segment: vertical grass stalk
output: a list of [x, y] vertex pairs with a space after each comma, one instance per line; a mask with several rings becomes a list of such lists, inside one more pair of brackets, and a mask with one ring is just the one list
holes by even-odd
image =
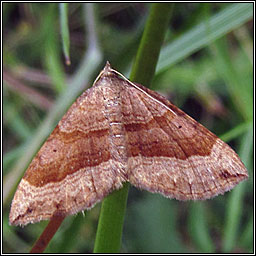
[[[153, 77], [160, 51], [164, 38], [168, 23], [170, 19], [172, 7], [173, 4], [154, 3], [156, 4], [152, 4], [150, 12], [135, 60], [130, 77], [131, 80], [142, 84], [149, 85]], [[122, 235], [123, 225], [129, 188], [129, 184], [127, 182], [122, 189], [113, 193], [102, 202], [101, 212], [98, 225], [94, 249], [94, 253], [117, 253], [120, 251]]]

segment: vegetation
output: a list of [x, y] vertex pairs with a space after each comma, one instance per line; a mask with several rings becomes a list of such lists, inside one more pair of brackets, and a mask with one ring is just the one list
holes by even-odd
[[[135, 253], [204, 253], [208, 252], [253, 253], [253, 182], [252, 178], [253, 120], [253, 3], [178, 3], [174, 5], [157, 64], [153, 82], [149, 84], [153, 74], [154, 67], [148, 77], [140, 61], [136, 57], [137, 67], [134, 63], [139, 46], [144, 48], [140, 41], [152, 8], [151, 4], [143, 3], [109, 3], [60, 5], [56, 3], [3, 3], [3, 10], [3, 135], [3, 188], [4, 192], [3, 225], [3, 252], [8, 253], [27, 253], [45, 228], [47, 221], [29, 225], [24, 228], [8, 226], [8, 216], [12, 197], [18, 183], [31, 160], [63, 114], [81, 92], [92, 85], [93, 81], [108, 59], [114, 68], [128, 76], [132, 67], [132, 79], [136, 80], [138, 69], [140, 81], [149, 81], [144, 84], [162, 93], [175, 104], [231, 145], [239, 155], [249, 171], [249, 180], [240, 184], [230, 192], [211, 200], [196, 202], [183, 202], [167, 199], [159, 195], [137, 190], [130, 186], [125, 215], [120, 252]], [[45, 251], [49, 253], [89, 253], [93, 251], [100, 212], [100, 203], [84, 215], [80, 213], [66, 218]], [[151, 52], [145, 51], [143, 57], [145, 64], [158, 57]], [[157, 45], [157, 38], [149, 37], [144, 44]], [[149, 25], [149, 31], [160, 25], [155, 22]], [[66, 66], [70, 57], [71, 65]]]

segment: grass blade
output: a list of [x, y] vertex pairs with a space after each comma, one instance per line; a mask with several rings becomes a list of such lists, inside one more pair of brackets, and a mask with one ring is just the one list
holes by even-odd
[[[172, 8], [172, 4], [153, 4], [150, 13], [143, 35], [134, 66], [130, 78], [134, 81], [146, 84], [149, 84], [153, 77], [160, 50], [164, 37]], [[116, 191], [103, 201], [95, 242], [94, 253], [116, 253], [120, 252], [122, 233], [124, 216], [126, 207], [126, 203], [129, 187], [127, 183], [120, 191]], [[161, 23], [158, 21], [161, 20]]]

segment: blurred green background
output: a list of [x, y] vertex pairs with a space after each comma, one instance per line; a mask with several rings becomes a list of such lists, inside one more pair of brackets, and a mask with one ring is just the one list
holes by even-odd
[[[183, 202], [167, 199], [162, 196], [130, 188], [124, 227], [121, 253], [253, 253], [253, 125], [253, 3], [175, 3], [172, 15], [151, 88], [161, 93], [179, 107], [231, 145], [239, 155], [248, 169], [249, 179], [239, 185], [230, 192], [210, 200], [197, 202]], [[86, 88], [90, 87], [107, 60], [117, 70], [128, 76], [134, 59], [150, 8], [149, 3], [106, 3], [88, 4], [74, 3], [64, 6], [56, 3], [3, 3], [3, 193], [3, 253], [27, 253], [48, 222], [30, 224], [23, 228], [8, 226], [8, 216], [12, 197], [21, 178], [30, 161], [70, 105]], [[87, 212], [67, 217], [45, 251], [49, 253], [92, 253], [100, 208], [99, 204]], [[68, 32], [60, 27], [68, 17]], [[65, 65], [65, 53], [70, 55], [71, 65]], [[67, 17], [63, 11], [62, 7], [67, 8]]]

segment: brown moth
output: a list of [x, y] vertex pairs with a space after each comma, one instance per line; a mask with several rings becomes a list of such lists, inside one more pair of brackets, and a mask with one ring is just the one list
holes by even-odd
[[147, 190], [153, 193], [160, 193], [167, 197], [182, 200], [204, 200], [215, 196], [231, 189], [237, 184], [248, 177], [247, 170], [235, 152], [225, 143], [199, 123], [194, 120], [159, 94], [141, 85], [131, 82], [118, 72], [111, 68], [108, 62], [95, 81], [92, 88], [85, 91], [73, 104], [60, 121], [32, 161], [20, 183], [13, 199], [9, 218], [10, 224], [23, 225], [49, 219], [55, 214], [67, 216], [92, 207], [114, 190], [121, 188], [123, 183], [127, 181], [138, 188]]

